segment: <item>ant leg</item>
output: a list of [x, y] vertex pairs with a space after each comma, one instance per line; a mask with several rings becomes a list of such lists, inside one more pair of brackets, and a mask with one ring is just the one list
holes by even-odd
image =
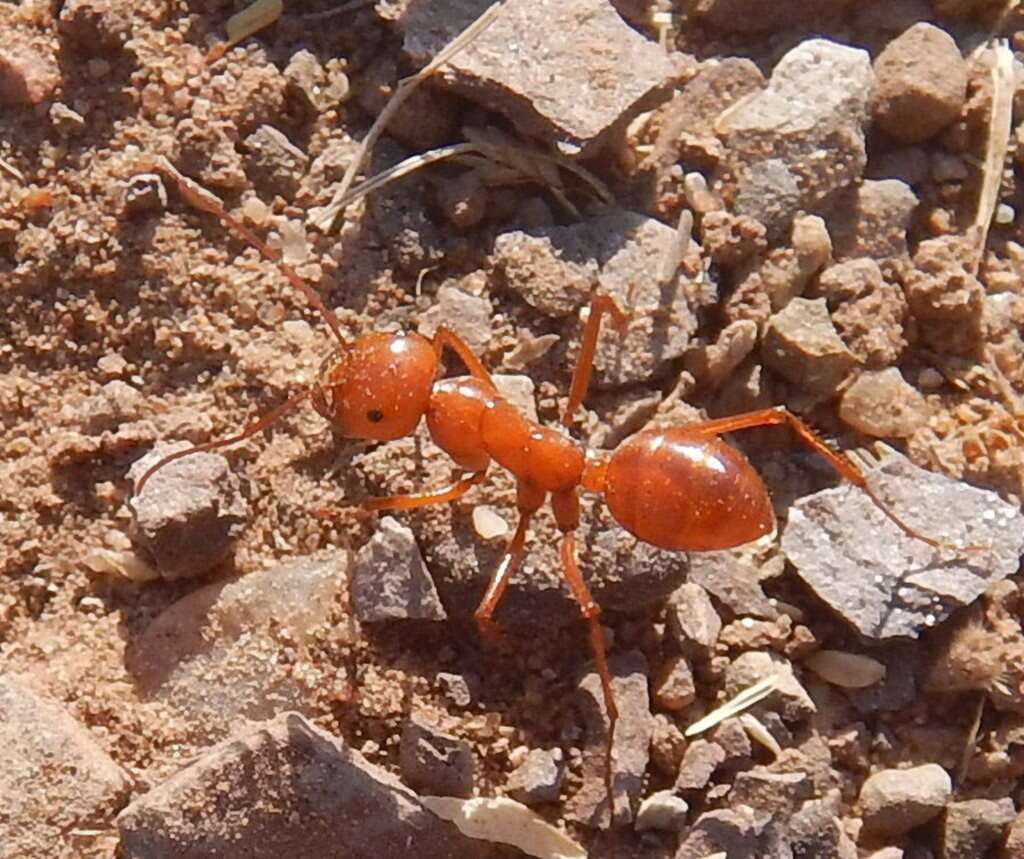
[[714, 436], [742, 429], [786, 424], [796, 434], [800, 441], [826, 459], [837, 473], [865, 493], [875, 505], [879, 509], [908, 536], [939, 549], [962, 549], [922, 534], [911, 527], [895, 514], [868, 486], [864, 474], [851, 462], [831, 449], [824, 440], [806, 424], [783, 407], [775, 407], [695, 424], [691, 429], [701, 433]]
[[449, 349], [456, 354], [469, 371], [470, 375], [487, 385], [493, 390], [497, 390], [490, 374], [483, 364], [456, 333], [444, 326], [440, 326], [435, 333], [432, 341], [439, 361], [445, 348]]
[[158, 470], [173, 461], [198, 452], [206, 452], [236, 444], [258, 433], [289, 412], [320, 389], [315, 385], [292, 397], [252, 423], [235, 436], [197, 445], [172, 453], [161, 459], [149, 468], [136, 483], [134, 494], [139, 496], [150, 477]]
[[474, 486], [483, 482], [486, 472], [480, 470], [460, 479], [445, 487], [409, 495], [398, 495], [373, 498], [358, 502], [353, 506], [359, 506], [368, 511], [405, 510], [454, 501], [460, 498]]
[[568, 429], [573, 427], [577, 413], [589, 386], [602, 317], [606, 313], [611, 314], [621, 336], [628, 324], [629, 318], [618, 306], [611, 297], [604, 295], [594, 295], [589, 306], [589, 313], [581, 340], [580, 352], [574, 370], [567, 404], [560, 422]]

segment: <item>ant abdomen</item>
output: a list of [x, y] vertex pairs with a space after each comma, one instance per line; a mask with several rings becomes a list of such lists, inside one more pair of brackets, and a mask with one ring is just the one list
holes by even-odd
[[768, 495], [761, 479], [743, 454], [719, 439], [685, 427], [676, 427], [639, 432], [617, 448], [609, 460], [604, 474], [603, 489], [609, 510], [618, 522], [640, 540], [668, 550], [697, 551], [726, 549], [752, 541], [770, 532], [775, 522]]

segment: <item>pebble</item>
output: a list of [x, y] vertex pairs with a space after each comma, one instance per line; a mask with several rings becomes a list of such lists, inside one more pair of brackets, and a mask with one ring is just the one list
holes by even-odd
[[696, 691], [692, 671], [689, 664], [684, 656], [676, 655], [668, 659], [661, 669], [654, 684], [654, 702], [662, 710], [678, 711], [686, 709], [696, 699]]
[[905, 769], [887, 769], [874, 774], [864, 781], [858, 798], [866, 835], [875, 838], [895, 838], [935, 818], [943, 810], [951, 795], [951, 780], [949, 774], [936, 763]]
[[186, 726], [188, 734], [205, 741], [222, 739], [241, 719], [265, 719], [284, 709], [309, 710], [316, 690], [346, 680], [330, 665], [319, 667], [299, 657], [285, 658], [287, 649], [299, 652], [318, 630], [328, 630], [332, 640], [347, 644], [357, 639], [354, 625], [341, 611], [348, 555], [337, 552], [324, 552], [232, 580], [208, 584], [179, 599], [158, 615], [132, 643], [126, 655], [126, 665], [143, 698], [158, 702]]
[[244, 140], [244, 146], [247, 152], [246, 163], [246, 173], [256, 187], [263, 193], [279, 195], [289, 200], [294, 197], [309, 167], [309, 158], [304, 152], [293, 144], [283, 132], [271, 125], [261, 125]]
[[406, 722], [402, 730], [399, 754], [399, 762], [403, 780], [413, 789], [429, 795], [451, 796], [466, 798], [472, 796], [475, 761], [471, 745], [466, 741], [444, 733], [417, 714], [413, 714]]
[[702, 386], [712, 389], [716, 388], [749, 356], [757, 342], [759, 332], [757, 324], [753, 319], [739, 319], [726, 326], [721, 332], [714, 344], [701, 345], [686, 354], [684, 366]]
[[777, 654], [758, 651], [749, 651], [735, 658], [730, 664], [726, 672], [725, 685], [726, 695], [730, 698], [771, 675], [776, 675], [775, 689], [759, 707], [766, 710], [776, 710], [784, 720], [791, 722], [807, 718], [817, 713], [817, 707], [795, 675], [791, 663]]
[[906, 182], [894, 179], [866, 180], [844, 193], [828, 218], [829, 232], [832, 238], [834, 258], [838, 261], [870, 258], [883, 266], [896, 262], [906, 263], [909, 259], [907, 233], [919, 201], [918, 197]]
[[941, 843], [940, 854], [943, 859], [972, 859], [986, 855], [991, 847], [1002, 840], [1005, 831], [1016, 815], [1014, 803], [1010, 797], [999, 799], [976, 799], [948, 803], [941, 826]]
[[453, 706], [464, 709], [471, 707], [476, 701], [479, 695], [480, 683], [479, 677], [474, 674], [460, 674], [445, 672], [439, 672], [436, 676], [436, 683], [440, 688], [442, 696]]
[[889, 43], [875, 59], [874, 68], [876, 84], [872, 100], [872, 114], [875, 124], [901, 143], [919, 143], [929, 139], [959, 116], [965, 102], [967, 83], [967, 66], [953, 38], [943, 30], [929, 23], [919, 22]]
[[22, 105], [36, 105], [50, 98], [62, 80], [55, 54], [41, 51], [38, 46], [28, 45], [8, 45], [0, 49], [0, 104], [13, 106]]
[[651, 830], [660, 831], [681, 832], [685, 829], [689, 806], [687, 802], [672, 790], [662, 790], [653, 794], [642, 801], [637, 812], [634, 828], [639, 832]]
[[915, 638], [979, 596], [998, 581], [1016, 572], [1024, 546], [1024, 516], [1017, 508], [1001, 500], [997, 494], [918, 468], [894, 452], [877, 468], [866, 473], [869, 485], [907, 524], [933, 539], [966, 545], [991, 546], [991, 551], [965, 552], [954, 556], [949, 549], [940, 551], [903, 533], [861, 491], [847, 484], [799, 499], [790, 509], [781, 547], [803, 581], [835, 612], [865, 637], [875, 640], [901, 636]]
[[716, 173], [714, 185], [736, 215], [749, 215], [765, 225], [771, 235], [783, 232], [797, 212], [820, 210], [835, 192], [859, 180], [866, 162], [864, 130], [873, 81], [868, 53], [819, 38], [805, 41], [785, 54], [776, 66], [767, 87], [726, 112], [716, 123], [726, 145], [726, 155]]
[[743, 805], [775, 815], [792, 816], [813, 793], [813, 785], [807, 774], [802, 772], [775, 773], [763, 766], [757, 766], [749, 770], [737, 773], [728, 797], [730, 806]]
[[778, 616], [778, 612], [766, 595], [755, 577], [758, 566], [744, 549], [692, 553], [688, 583], [698, 585], [713, 596], [735, 615], [773, 620]]
[[[591, 154], [612, 132], [664, 96], [675, 75], [675, 68], [665, 50], [627, 25], [607, 0], [569, 0], [553, 4], [542, 0], [508, 0], [498, 17], [475, 39], [443, 66], [435, 77], [441, 85], [510, 119], [522, 134], [554, 143], [567, 155]], [[425, 64], [487, 8], [487, 0], [427, 0], [411, 5], [401, 21], [405, 32], [404, 48], [417, 64]]]
[[373, 538], [358, 552], [352, 567], [350, 591], [353, 611], [361, 622], [376, 622], [402, 619], [445, 620], [447, 616], [415, 540], [412, 530], [391, 517], [382, 517]]
[[56, 701], [38, 694], [23, 679], [11, 674], [0, 674], [0, 809], [0, 853], [6, 857], [41, 857], [59, 855], [71, 829], [104, 828], [129, 798], [131, 779], [107, 754], [88, 730], [80, 724]]
[[506, 785], [506, 791], [512, 798], [528, 806], [558, 801], [565, 774], [566, 765], [562, 749], [555, 748], [550, 750], [536, 749], [530, 751], [523, 762], [509, 775]]
[[654, 725], [651, 743], [651, 760], [655, 768], [663, 775], [675, 778], [678, 772], [687, 747], [687, 742], [682, 732], [671, 718], [661, 713], [655, 713], [654, 718]]
[[347, 75], [339, 69], [325, 70], [315, 55], [306, 50], [299, 50], [293, 54], [283, 74], [289, 88], [289, 92], [308, 110], [314, 113], [322, 112], [346, 100], [349, 94], [349, 81]]
[[[608, 387], [648, 381], [685, 353], [696, 330], [698, 306], [712, 297], [686, 283], [667, 288], [662, 282], [662, 267], [679, 240], [676, 231], [659, 221], [633, 212], [613, 209], [583, 223], [507, 233], [497, 237], [491, 265], [502, 274], [506, 286], [542, 312], [561, 317], [584, 305], [596, 287], [634, 314], [624, 338], [616, 335], [609, 324], [599, 342], [595, 358], [595, 385]], [[574, 350], [578, 347], [578, 322], [570, 332]], [[570, 352], [567, 360], [575, 361], [575, 354]]]
[[826, 798], [807, 800], [794, 815], [785, 815], [775, 821], [782, 835], [782, 843], [788, 845], [789, 852], [778, 854], [782, 856], [805, 857], [828, 857], [832, 859], [858, 859], [858, 849], [843, 832], [842, 823], [837, 816], [838, 802]]
[[443, 285], [437, 292], [437, 301], [421, 317], [418, 332], [425, 337], [432, 337], [441, 324], [454, 331], [469, 347], [474, 354], [480, 355], [486, 352], [490, 342], [493, 325], [493, 310], [489, 301], [485, 298], [471, 294], [459, 288]]
[[[249, 505], [240, 492], [240, 482], [224, 457], [217, 453], [199, 452], [169, 463], [150, 477], [140, 495], [132, 496], [128, 503], [132, 516], [132, 538], [152, 556], [160, 575], [167, 579], [191, 578], [205, 574], [229, 556], [236, 540], [249, 518]], [[129, 481], [137, 482], [150, 466], [166, 455], [189, 446], [186, 442], [160, 442], [148, 453], [133, 464], [127, 474]]]
[[839, 400], [838, 415], [846, 424], [859, 432], [878, 438], [907, 438], [920, 429], [928, 424], [929, 410], [925, 399], [916, 389], [906, 382], [898, 369], [892, 367], [884, 370], [863, 372], [844, 392]]
[[725, 750], [716, 743], [703, 739], [698, 738], [690, 743], [685, 752], [676, 777], [675, 789], [681, 791], [694, 791], [703, 790], [708, 784], [713, 774], [720, 765], [725, 762], [727, 756]]
[[315, 856], [324, 859], [370, 859], [407, 854], [412, 843], [420, 859], [445, 859], [455, 856], [477, 859], [497, 859], [499, 851], [493, 844], [461, 835], [456, 828], [429, 812], [416, 795], [383, 770], [371, 764], [341, 740], [312, 725], [296, 713], [284, 713], [206, 751], [200, 758], [132, 803], [118, 818], [121, 841], [118, 855], [126, 859], [199, 859], [215, 855], [243, 856], [247, 859], [277, 859], [282, 856]]
[[733, 717], [723, 721], [713, 728], [708, 735], [709, 740], [723, 749], [725, 756], [725, 762], [735, 769], [739, 765], [748, 765], [753, 749], [749, 735], [743, 725], [738, 718]]
[[[613, 692], [619, 715], [614, 735], [613, 780], [615, 819], [619, 826], [632, 822], [649, 759], [649, 749], [654, 727], [648, 692], [647, 661], [640, 652], [631, 651], [610, 656], [608, 660]], [[599, 678], [595, 671], [584, 676], [578, 686], [578, 699], [586, 725], [586, 744], [583, 762], [583, 785], [571, 800], [566, 812], [567, 817], [589, 826], [607, 825], [607, 809], [604, 779], [608, 722]]]
[[62, 6], [58, 20], [58, 28], [60, 33], [75, 43], [76, 47], [88, 54], [119, 51], [132, 36], [132, 22], [123, 5], [117, 0], [68, 0]]
[[769, 319], [762, 341], [762, 357], [766, 365], [777, 372], [799, 389], [816, 396], [831, 396], [856, 364], [856, 358], [840, 338], [830, 317], [825, 299], [796, 298]]
[[722, 627], [722, 622], [706, 590], [698, 584], [687, 582], [675, 590], [669, 597], [667, 610], [668, 630], [682, 652], [704, 659], [708, 658], [713, 651]]
[[759, 859], [763, 855], [758, 841], [766, 821], [763, 816], [759, 819], [751, 809], [741, 807], [736, 809], [718, 809], [703, 813], [680, 841], [675, 859], [705, 859], [723, 853], [730, 859]]

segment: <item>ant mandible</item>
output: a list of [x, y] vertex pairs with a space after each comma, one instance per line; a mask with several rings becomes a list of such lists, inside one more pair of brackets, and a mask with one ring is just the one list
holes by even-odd
[[[609, 296], [593, 296], [559, 431], [526, 419], [499, 393], [487, 369], [456, 334], [443, 326], [429, 339], [414, 333], [370, 333], [348, 342], [333, 312], [279, 255], [225, 210], [219, 200], [175, 171], [171, 174], [188, 204], [213, 215], [278, 267], [286, 278], [324, 318], [341, 351], [317, 381], [231, 437], [193, 446], [162, 458], [144, 473], [134, 489], [137, 496], [155, 472], [181, 457], [230, 446], [255, 435], [306, 400], [345, 437], [368, 441], [388, 441], [411, 435], [425, 415], [431, 438], [466, 474], [447, 487], [417, 494], [372, 498], [359, 504], [368, 511], [405, 510], [454, 501], [483, 481], [492, 460], [516, 477], [518, 524], [473, 616], [482, 634], [493, 634], [492, 618], [513, 573], [520, 563], [531, 518], [549, 498], [560, 535], [560, 557], [564, 578], [585, 622], [609, 723], [606, 742], [604, 778], [610, 825], [614, 826], [612, 750], [617, 717], [599, 610], [577, 565], [575, 535], [580, 519], [580, 489], [603, 496], [614, 519], [637, 539], [670, 551], [724, 550], [758, 539], [773, 530], [774, 518], [767, 489], [744, 455], [720, 438], [725, 432], [784, 424], [846, 479], [866, 492], [877, 507], [907, 534], [937, 548], [946, 546], [910, 528], [867, 487], [862, 471], [832, 450], [807, 425], [783, 408], [769, 408], [691, 425], [641, 430], [609, 453], [586, 450], [569, 435], [589, 385], [602, 317], [607, 314], [623, 329], [629, 320]], [[454, 351], [471, 375], [439, 379], [444, 350]]]

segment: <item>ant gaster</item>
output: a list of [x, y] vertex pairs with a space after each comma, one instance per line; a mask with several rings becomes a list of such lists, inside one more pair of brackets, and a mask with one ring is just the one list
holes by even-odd
[[[607, 295], [592, 298], [560, 431], [532, 422], [500, 395], [487, 369], [455, 333], [441, 326], [430, 340], [415, 333], [368, 333], [349, 343], [332, 311], [276, 252], [225, 211], [220, 201], [176, 173], [175, 179], [186, 202], [215, 216], [269, 260], [324, 318], [341, 349], [316, 382], [231, 437], [197, 445], [166, 456], [144, 472], [135, 489], [137, 495], [156, 471], [180, 457], [233, 445], [256, 434], [306, 400], [346, 438], [385, 442], [412, 434], [425, 415], [432, 439], [466, 474], [447, 487], [417, 494], [374, 498], [360, 503], [366, 511], [405, 510], [454, 501], [483, 480], [492, 460], [517, 478], [518, 524], [473, 616], [483, 634], [493, 634], [492, 617], [523, 555], [530, 519], [549, 498], [560, 535], [560, 559], [565, 580], [584, 619], [609, 721], [604, 774], [610, 825], [614, 825], [611, 757], [617, 715], [599, 610], [577, 565], [575, 535], [580, 516], [579, 490], [602, 495], [614, 519], [638, 539], [668, 551], [725, 550], [758, 539], [773, 530], [774, 519], [767, 489], [744, 455], [721, 439], [722, 434], [749, 428], [785, 424], [808, 446], [823, 456], [842, 477], [864, 490], [875, 504], [908, 535], [937, 547], [946, 546], [906, 526], [867, 486], [862, 472], [827, 446], [808, 426], [783, 408], [764, 409], [692, 425], [642, 430], [607, 454], [584, 449], [569, 433], [589, 385], [602, 316], [609, 315], [623, 329], [629, 320]], [[444, 350], [454, 351], [471, 375], [439, 379]]]

